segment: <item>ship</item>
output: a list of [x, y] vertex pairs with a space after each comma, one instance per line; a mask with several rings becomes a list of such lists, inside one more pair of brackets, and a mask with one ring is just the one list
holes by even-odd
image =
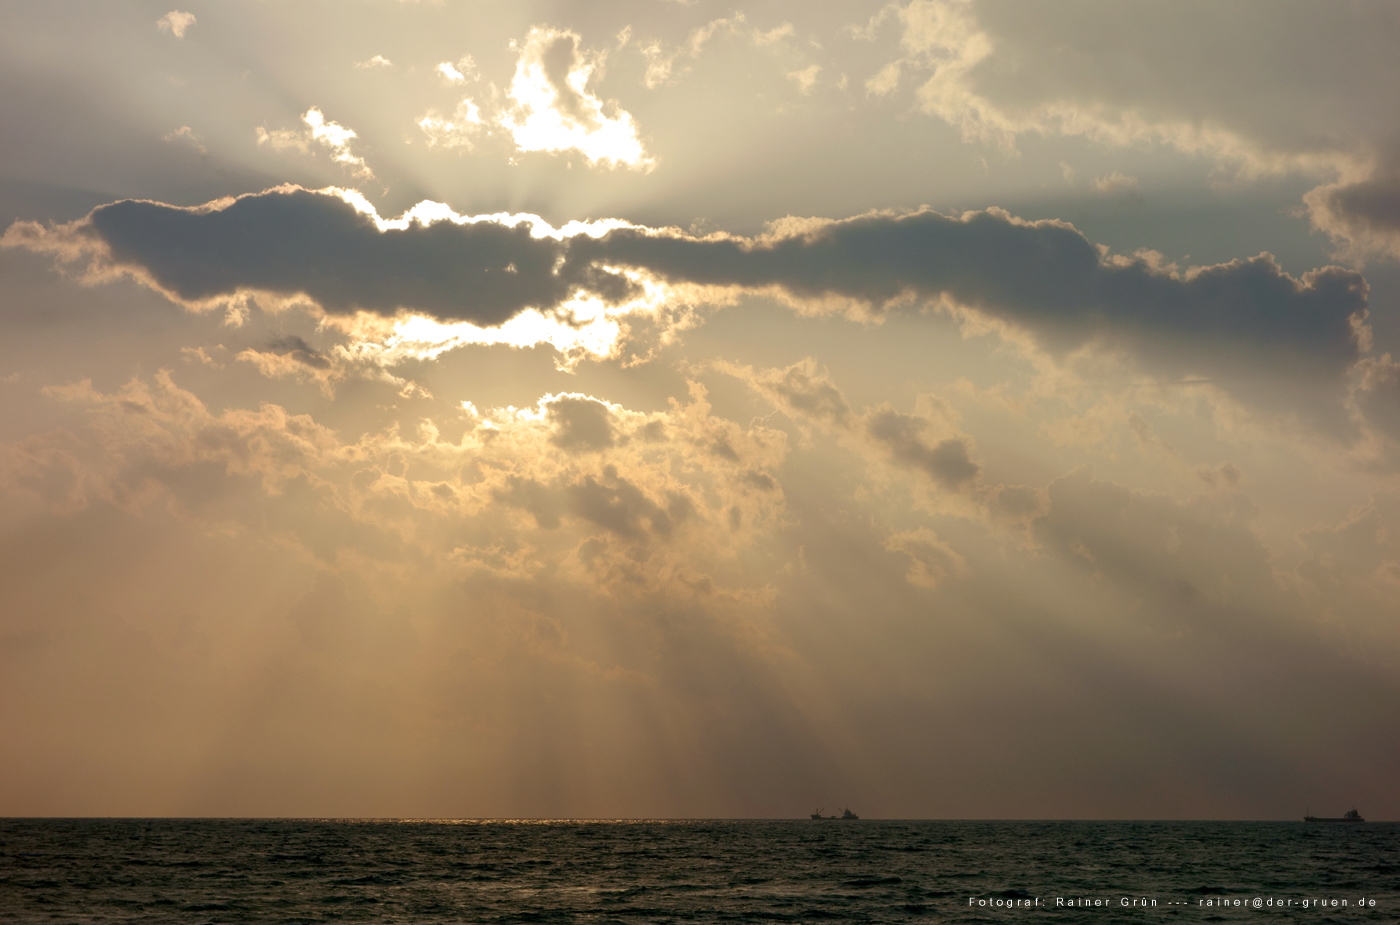
[[810, 814], [810, 818], [814, 820], [858, 820], [860, 817], [848, 808], [842, 810], [841, 815], [829, 815], [831, 816], [822, 815], [823, 810], [819, 808], [818, 810]]
[[1311, 823], [1362, 823], [1366, 821], [1360, 815], [1355, 807], [1345, 813], [1343, 817], [1316, 817], [1309, 815], [1304, 815], [1304, 821]]

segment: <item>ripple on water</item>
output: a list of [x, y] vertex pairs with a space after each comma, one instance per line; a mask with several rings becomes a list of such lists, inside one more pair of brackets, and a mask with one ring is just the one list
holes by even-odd
[[[293, 820], [0, 820], [0, 921], [171, 923], [310, 922], [635, 922], [1002, 921], [1006, 902], [1053, 901], [1054, 897], [1156, 897], [1162, 905], [1132, 913], [1139, 918], [1180, 918], [1183, 907], [1164, 903], [1233, 897], [1352, 898], [1363, 889], [1387, 921], [1400, 914], [1400, 826], [1378, 824], [1322, 831], [1299, 824], [1205, 823], [1086, 823], [862, 822], [833, 825], [808, 821], [672, 822]], [[1103, 910], [1060, 909], [1057, 922], [1106, 922]], [[1346, 921], [1329, 910], [1308, 911], [1308, 922]], [[968, 906], [969, 897], [1003, 902], [1000, 912]], [[1227, 918], [1202, 907], [1193, 921]]]

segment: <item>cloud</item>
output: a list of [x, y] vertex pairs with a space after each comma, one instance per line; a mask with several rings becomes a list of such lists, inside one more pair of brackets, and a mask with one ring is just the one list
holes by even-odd
[[611, 424], [611, 415], [607, 404], [587, 396], [577, 395], [560, 395], [545, 405], [547, 417], [555, 427], [555, 431], [549, 439], [555, 446], [572, 451], [605, 449], [614, 445], [616, 441]]
[[[27, 492], [64, 515], [105, 503], [134, 513], [160, 503], [194, 520], [251, 530], [267, 512], [229, 503], [230, 496], [254, 493], [284, 499], [279, 522], [295, 546], [312, 559], [334, 559], [337, 547], [365, 560], [445, 574], [457, 572], [464, 545], [530, 548], [540, 567], [588, 586], [678, 587], [688, 598], [696, 589], [686, 584], [709, 574], [710, 593], [747, 594], [750, 580], [728, 565], [737, 553], [780, 527], [784, 499], [775, 472], [787, 453], [784, 434], [757, 423], [746, 427], [712, 415], [702, 387], [692, 385], [690, 401], [647, 414], [574, 392], [543, 396], [533, 407], [470, 411], [467, 430], [456, 443], [445, 442], [429, 420], [414, 438], [395, 428], [346, 440], [310, 416], [290, 414], [278, 405], [215, 412], [162, 371], [150, 383], [137, 379], [108, 394], [85, 382], [48, 390], [48, 397], [86, 412], [82, 426], [0, 445], [0, 490]], [[314, 374], [336, 375], [336, 360], [291, 335], [238, 359], [261, 366], [275, 358]], [[334, 540], [319, 532], [328, 519], [341, 523]]]
[[668, 537], [677, 523], [686, 519], [695, 507], [685, 494], [677, 492], [670, 496], [664, 509], [631, 482], [619, 476], [615, 468], [606, 467], [600, 478], [586, 476], [579, 482], [567, 487], [565, 495], [570, 510], [582, 519], [602, 527], [625, 539], [640, 540], [648, 535]]
[[673, 48], [668, 52], [664, 50], [659, 42], [653, 42], [639, 49], [648, 62], [643, 84], [650, 90], [673, 81], [673, 71], [678, 61], [685, 59], [692, 61], [697, 60], [705, 45], [721, 32], [737, 33], [746, 19], [741, 12], [735, 12], [733, 16], [715, 19], [705, 25], [693, 29], [684, 43]]
[[1126, 15], [1110, 0], [1076, 0], [1030, 11], [1012, 0], [916, 0], [886, 8], [864, 28], [847, 27], [859, 38], [870, 38], [888, 15], [896, 15], [901, 26], [899, 56], [866, 82], [873, 97], [892, 92], [901, 76], [915, 75], [917, 108], [956, 127], [966, 139], [1013, 149], [1021, 135], [1074, 135], [1113, 145], [1160, 143], [1217, 159], [1245, 176], [1291, 172], [1332, 177], [1304, 198], [1314, 226], [1332, 236], [1348, 258], [1359, 261], [1372, 254], [1400, 257], [1400, 176], [1393, 144], [1400, 125], [1391, 90], [1400, 79], [1400, 65], [1392, 51], [1400, 39], [1400, 11], [1388, 4], [1353, 4], [1340, 14], [1322, 4], [1295, 5], [1284, 15], [1267, 2], [1151, 7]]
[[332, 160], [350, 168], [355, 176], [367, 179], [372, 178], [373, 174], [363, 158], [354, 155], [350, 150], [350, 141], [357, 137], [355, 132], [333, 121], [327, 121], [318, 108], [312, 107], [302, 117], [309, 129], [312, 139], [321, 144], [332, 152]]
[[1020, 220], [998, 209], [948, 216], [926, 209], [906, 214], [874, 213], [843, 220], [789, 220], [758, 239], [721, 235], [698, 238], [673, 229], [652, 229], [615, 222], [570, 225], [558, 231], [532, 216], [459, 216], [440, 204], [423, 203], [397, 220], [382, 220], [364, 198], [335, 189], [316, 192], [288, 187], [188, 209], [133, 199], [99, 207], [83, 220], [49, 228], [21, 221], [8, 228], [2, 242], [70, 260], [90, 258], [89, 276], [131, 275], [189, 305], [208, 304], [246, 292], [309, 298], [329, 314], [417, 312], [441, 320], [496, 326], [532, 309], [547, 314], [590, 303], [587, 318], [603, 317], [608, 306], [670, 300], [674, 287], [718, 298], [736, 290], [767, 292], [821, 309], [833, 302], [876, 314], [912, 300], [941, 300], [1031, 333], [1042, 348], [1062, 356], [1086, 347], [1124, 351], [1155, 374], [1211, 376], [1228, 386], [1245, 364], [1337, 381], [1362, 354], [1368, 286], [1357, 271], [1328, 266], [1292, 278], [1268, 255], [1182, 271], [1145, 252], [1131, 257], [1107, 255], [1065, 222]]
[[552, 152], [579, 151], [589, 162], [649, 171], [656, 164], [644, 151], [633, 117], [613, 101], [605, 102], [587, 89], [590, 79], [602, 66], [604, 55], [586, 56], [579, 48], [580, 37], [574, 32], [537, 26], [530, 31], [521, 47], [516, 70], [508, 91], [515, 107], [500, 116], [500, 124], [511, 136], [519, 150]]
[[949, 489], [955, 489], [978, 476], [981, 468], [970, 459], [968, 441], [961, 438], [929, 438], [931, 427], [926, 419], [885, 408], [869, 413], [865, 426], [869, 437], [885, 449], [896, 462], [925, 474], [935, 482]]
[[459, 102], [451, 118], [445, 117], [432, 109], [418, 120], [418, 125], [427, 137], [429, 147], [460, 148], [470, 150], [473, 146], [474, 138], [485, 129], [485, 121], [477, 104], [470, 97], [465, 97]]
[[[555, 344], [563, 351], [610, 352], [620, 333], [616, 315], [639, 312], [664, 314], [681, 307], [667, 291], [625, 272], [590, 266], [562, 266], [570, 237], [603, 233], [620, 222], [572, 223], [557, 231], [534, 215], [460, 216], [440, 204], [424, 203], [398, 219], [383, 221], [363, 198], [346, 190], [309, 191], [287, 186], [264, 194], [221, 200], [191, 209], [132, 199], [101, 208], [80, 222], [49, 230], [33, 224], [7, 230], [3, 245], [32, 247], [70, 261], [90, 257], [89, 280], [128, 274], [194, 309], [241, 300], [246, 293], [261, 293], [276, 302], [306, 298], [333, 316], [368, 311], [389, 319], [410, 310], [444, 322], [469, 322], [477, 328], [447, 327], [421, 321], [395, 326], [380, 351], [402, 358], [424, 358], [461, 343]], [[488, 332], [480, 327], [510, 324]]]
[[337, 450], [333, 432], [302, 416], [287, 415], [280, 407], [264, 406], [258, 411], [231, 409], [215, 416], [192, 394], [177, 387], [167, 372], [160, 372], [151, 384], [135, 379], [114, 393], [100, 393], [88, 381], [46, 390], [48, 397], [88, 408], [95, 426], [88, 433], [54, 432], [9, 449], [7, 471], [58, 510], [75, 511], [101, 501], [129, 511], [139, 510], [164, 495], [194, 505], [207, 502], [214, 471], [230, 480], [251, 479], [272, 495], [308, 470], [330, 462]]
[[219, 200], [189, 210], [140, 200], [116, 203], [77, 223], [47, 229], [34, 223], [13, 226], [0, 243], [47, 252], [66, 262], [87, 261], [82, 278], [89, 283], [129, 276], [194, 310], [227, 307], [242, 317], [255, 297], [268, 309], [296, 303], [313, 306], [352, 338], [347, 357], [383, 368], [409, 360], [426, 360], [467, 344], [550, 345], [558, 351], [561, 369], [587, 358], [618, 356], [625, 346], [656, 350], [693, 322], [697, 294], [661, 284], [634, 270], [563, 265], [570, 238], [603, 232], [623, 222], [570, 223], [557, 230], [533, 214], [461, 216], [441, 204], [424, 202], [397, 219], [383, 220], [360, 194], [336, 188], [315, 192], [286, 187], [249, 197]]
[[1400, 617], [1400, 524], [1400, 494], [1381, 491], [1351, 510], [1340, 523], [1323, 525], [1303, 531], [1298, 538], [1309, 554], [1297, 569], [1316, 605], [1333, 618], [1345, 618], [1349, 634], [1354, 632], [1363, 645], [1372, 644], [1388, 648], [1392, 645], [1395, 620]]
[[910, 558], [910, 566], [905, 578], [910, 584], [925, 588], [935, 588], [952, 578], [967, 574], [967, 566], [964, 558], [940, 539], [933, 531], [927, 528], [917, 528], [891, 535], [884, 546], [888, 551], [904, 553]]
[[1269, 555], [1249, 525], [1257, 511], [1247, 498], [1232, 492], [1215, 501], [1201, 496], [1183, 504], [1163, 495], [1139, 491], [1095, 478], [1092, 466], [1083, 466], [1048, 485], [1049, 509], [1031, 525], [1045, 550], [1080, 569], [1103, 578], [1140, 603], [1142, 613], [1166, 629], [1202, 624], [1231, 610], [1265, 608], [1289, 609], [1275, 580]]
[[1110, 194], [1133, 195], [1137, 194], [1140, 186], [1138, 179], [1116, 171], [1107, 175], [1099, 177], [1094, 181], [1094, 186], [1098, 191]]
[[1391, 156], [1364, 178], [1324, 185], [1312, 190], [1304, 197], [1313, 227], [1328, 234], [1337, 242], [1342, 254], [1358, 263], [1373, 254], [1400, 260], [1400, 156]]
[[172, 10], [157, 20], [156, 24], [160, 30], [171, 33], [177, 38], [182, 39], [190, 27], [196, 24], [197, 20], [194, 14], [176, 10]]
[[1353, 392], [1353, 397], [1364, 419], [1391, 439], [1400, 442], [1400, 363], [1393, 360], [1390, 354], [1386, 353], [1379, 357], [1365, 358], [1356, 365], [1361, 377]]
[[266, 145], [278, 152], [293, 150], [305, 154], [310, 152], [310, 137], [308, 133], [293, 129], [284, 129], [268, 130], [260, 125], [255, 131], [258, 145]]
[[[676, 81], [678, 64], [697, 61], [705, 47], [718, 36], [725, 35], [742, 39], [760, 48], [774, 46], [795, 33], [791, 23], [783, 23], [768, 31], [747, 28], [744, 13], [736, 11], [731, 16], [714, 19], [702, 26], [692, 29], [684, 42], [666, 49], [659, 40], [637, 46], [647, 61], [644, 84], [650, 90]], [[797, 82], [803, 93], [809, 92], [819, 67], [812, 66], [786, 75]], [[630, 29], [623, 32], [630, 41]], [[624, 41], [620, 47], [625, 47], [628, 41]]]
[[898, 88], [904, 62], [897, 60], [886, 65], [879, 71], [866, 80], [865, 87], [868, 95], [876, 97], [886, 96]]
[[767, 31], [754, 30], [753, 37], [755, 44], [762, 46], [776, 45], [793, 36], [795, 32], [794, 26], [787, 21]]
[[383, 67], [393, 67], [392, 61], [381, 55], [376, 54], [365, 61], [355, 63], [354, 67], [358, 69], [369, 69]]
[[814, 64], [804, 69], [788, 73], [787, 77], [797, 85], [799, 92], [810, 95], [815, 84], [817, 76], [821, 69], [819, 65]]
[[954, 493], [973, 487], [981, 473], [981, 467], [971, 459], [972, 438], [961, 431], [961, 419], [948, 404], [934, 396], [921, 396], [915, 414], [902, 413], [885, 404], [856, 413], [827, 371], [809, 357], [786, 368], [759, 370], [720, 363], [714, 368], [740, 379], [793, 419], [843, 436], [846, 444], [871, 459], [921, 474], [940, 491]]
[[270, 131], [260, 126], [255, 130], [259, 145], [267, 145], [277, 151], [296, 150], [302, 153], [309, 152], [311, 143], [315, 142], [330, 150], [332, 160], [350, 169], [353, 175], [365, 179], [373, 179], [374, 175], [365, 160], [351, 151], [350, 142], [358, 136], [354, 131], [336, 122], [327, 120], [319, 108], [313, 106], [301, 117], [307, 128], [305, 132], [287, 129], [274, 130]]
[[576, 241], [569, 255], [641, 267], [669, 281], [753, 289], [776, 288], [799, 300], [845, 299], [878, 311], [910, 298], [947, 299], [1032, 332], [1047, 350], [1066, 353], [1092, 343], [1126, 350], [1150, 368], [1171, 375], [1195, 373], [1225, 377], [1238, 370], [1241, 357], [1292, 361], [1321, 375], [1337, 377], [1360, 355], [1356, 325], [1364, 318], [1368, 288], [1360, 273], [1337, 267], [1321, 268], [1294, 279], [1268, 255], [1180, 272], [1145, 254], [1128, 257], [1105, 255], [1072, 226], [1056, 221], [1026, 222], [997, 209], [948, 216], [926, 209], [903, 215], [880, 213], [836, 221], [792, 222], [759, 239], [720, 237], [700, 239], [639, 229], [617, 229], [602, 238]]
[[463, 55], [457, 62], [440, 62], [434, 70], [445, 81], [450, 85], [458, 85], [478, 76], [476, 63], [472, 55]]
[[312, 347], [300, 336], [289, 335], [274, 339], [268, 344], [268, 351], [281, 356], [286, 356], [310, 368], [319, 370], [328, 369], [331, 365], [330, 359]]
[[817, 365], [815, 359], [808, 358], [783, 369], [754, 370], [729, 366], [719, 368], [745, 380], [792, 418], [810, 420], [825, 428], [849, 429], [856, 425], [856, 417], [845, 396], [832, 380], [828, 372]]
[[317, 350], [298, 335], [288, 335], [271, 339], [262, 349], [248, 348], [238, 353], [235, 359], [252, 365], [263, 375], [269, 378], [289, 378], [299, 382], [315, 384], [327, 398], [333, 398], [338, 384], [354, 373], [392, 382], [403, 390], [407, 384], [387, 376], [382, 371], [360, 365], [358, 369], [342, 349], [329, 354]]
[[[470, 97], [462, 97], [451, 116], [445, 116], [435, 109], [431, 109], [416, 121], [426, 136], [429, 147], [472, 149], [477, 136], [489, 129], [489, 123], [495, 121], [495, 117], [488, 118], [484, 116], [479, 105]], [[455, 63], [442, 61], [434, 70], [450, 86], [460, 85], [477, 76], [475, 61], [471, 55], [465, 55]]]
[[[1154, 7], [1126, 17], [1109, 0], [1073, 0], [1051, 10], [1030, 10], [1006, 0], [916, 0], [897, 8], [905, 63], [930, 74], [917, 93], [920, 107], [960, 128], [966, 137], [1007, 144], [1024, 132], [1079, 134], [1115, 144], [1154, 140], [1232, 160], [1251, 171], [1332, 168], [1365, 160], [1364, 140], [1358, 147], [1357, 127], [1370, 123], [1371, 140], [1384, 139], [1398, 125], [1385, 102], [1387, 82], [1398, 73], [1389, 49], [1400, 34], [1400, 15], [1380, 5], [1335, 16], [1323, 7], [1301, 6], [1263, 28], [1261, 18], [1274, 11], [1268, 3], [1192, 4], [1192, 15], [1182, 19], [1177, 11]], [[1237, 93], [1219, 94], [1219, 86], [1237, 87]]]
[[[567, 281], [553, 271], [561, 248], [556, 240], [536, 237], [529, 223], [471, 222], [465, 224], [405, 222], [405, 227], [380, 230], [373, 219], [339, 196], [292, 189], [212, 204], [202, 209], [183, 209], [131, 199], [94, 210], [77, 234], [105, 247], [114, 265], [138, 268], [156, 286], [181, 301], [196, 303], [250, 290], [290, 297], [305, 295], [331, 314], [365, 310], [392, 317], [400, 308], [413, 308], [437, 318], [499, 324], [530, 306], [556, 307], [572, 293]], [[625, 281], [618, 277], [615, 288], [625, 288]]]
[[187, 145], [202, 155], [208, 154], [203, 144], [203, 139], [188, 126], [183, 126], [162, 136], [162, 140], [171, 143], [178, 143]]

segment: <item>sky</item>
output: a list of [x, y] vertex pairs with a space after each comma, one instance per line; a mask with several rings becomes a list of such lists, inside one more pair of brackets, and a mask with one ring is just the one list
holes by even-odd
[[791, 817], [847, 806], [870, 818], [1292, 819], [1312, 813], [1400, 819], [1400, 56], [1400, 7], [1388, 2], [845, 2], [338, 0], [0, 3], [0, 739], [0, 816]]

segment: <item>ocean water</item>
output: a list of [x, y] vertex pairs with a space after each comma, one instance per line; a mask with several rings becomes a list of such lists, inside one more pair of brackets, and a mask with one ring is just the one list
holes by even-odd
[[0, 923], [426, 923], [1015, 922], [1215, 921], [1400, 922], [1400, 824], [1368, 823], [1353, 826], [1292, 823], [857, 821], [632, 821], [152, 820], [0, 819]]

